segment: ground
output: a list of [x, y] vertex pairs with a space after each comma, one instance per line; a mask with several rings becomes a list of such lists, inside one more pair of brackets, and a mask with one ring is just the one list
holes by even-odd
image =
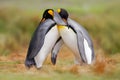
[[11, 55], [5, 56], [0, 56], [0, 80], [12, 80], [10, 79], [17, 80], [24, 80], [28, 79], [33, 80], [41, 79], [50, 80], [71, 80], [75, 79], [76, 80], [81, 79], [86, 80], [90, 79], [88, 80], [119, 80], [120, 77], [118, 75], [120, 72], [120, 67], [119, 69], [120, 63], [119, 58], [120, 60], [120, 54], [117, 54], [110, 56], [105, 55], [100, 52], [102, 51], [97, 52], [94, 63], [91, 65], [75, 65], [73, 59], [74, 59], [73, 55], [71, 51], [65, 47], [63, 47], [58, 56], [57, 63], [54, 67], [54, 64], [53, 66], [50, 60], [50, 54], [48, 57], [43, 66], [40, 70], [38, 70], [34, 67], [33, 67], [30, 69], [26, 68], [24, 64], [25, 57], [27, 52], [27, 49], [22, 51], [23, 52], [13, 53], [9, 54]]

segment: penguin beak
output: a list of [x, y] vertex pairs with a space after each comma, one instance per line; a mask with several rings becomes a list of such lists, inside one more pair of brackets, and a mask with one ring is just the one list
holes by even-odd
[[67, 25], [62, 19], [59, 14], [55, 11], [54, 12], [54, 20], [57, 24], [58, 25]]

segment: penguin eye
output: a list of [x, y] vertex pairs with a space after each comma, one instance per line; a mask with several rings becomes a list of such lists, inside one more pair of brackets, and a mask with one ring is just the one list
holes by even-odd
[[49, 10], [48, 13], [53, 16], [54, 14], [52, 10]]
[[57, 12], [60, 13], [61, 11], [61, 9], [58, 9]]

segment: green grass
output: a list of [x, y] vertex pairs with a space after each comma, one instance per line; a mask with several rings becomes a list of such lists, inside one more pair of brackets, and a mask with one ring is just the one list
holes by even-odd
[[[4, 80], [16, 80], [17, 79], [17, 80], [37, 80], [37, 79], [40, 79], [40, 80], [61, 80], [62, 79], [62, 80], [73, 80], [74, 79], [74, 80], [79, 80], [79, 77], [76, 76], [68, 73], [62, 74], [62, 75], [60, 74], [61, 76], [59, 76], [59, 74], [53, 76], [45, 76], [43, 75], [42, 76], [40, 74], [6, 74], [6, 75], [9, 75], [6, 77], [4, 75], [0, 75], [1, 79], [4, 79]], [[61, 77], [62, 76], [62, 77]]]

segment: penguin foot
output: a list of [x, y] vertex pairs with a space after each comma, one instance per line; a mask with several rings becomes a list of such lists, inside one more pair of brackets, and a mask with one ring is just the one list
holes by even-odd
[[37, 68], [37, 70], [41, 70], [43, 68], [41, 67], [39, 68]]
[[35, 65], [36, 65], [33, 59], [29, 59], [31, 60], [27, 59], [25, 62], [25, 67], [26, 65], [27, 69], [29, 69]]
[[37, 70], [40, 70], [42, 67], [42, 65], [38, 65], [40, 64], [36, 65], [35, 66]]

